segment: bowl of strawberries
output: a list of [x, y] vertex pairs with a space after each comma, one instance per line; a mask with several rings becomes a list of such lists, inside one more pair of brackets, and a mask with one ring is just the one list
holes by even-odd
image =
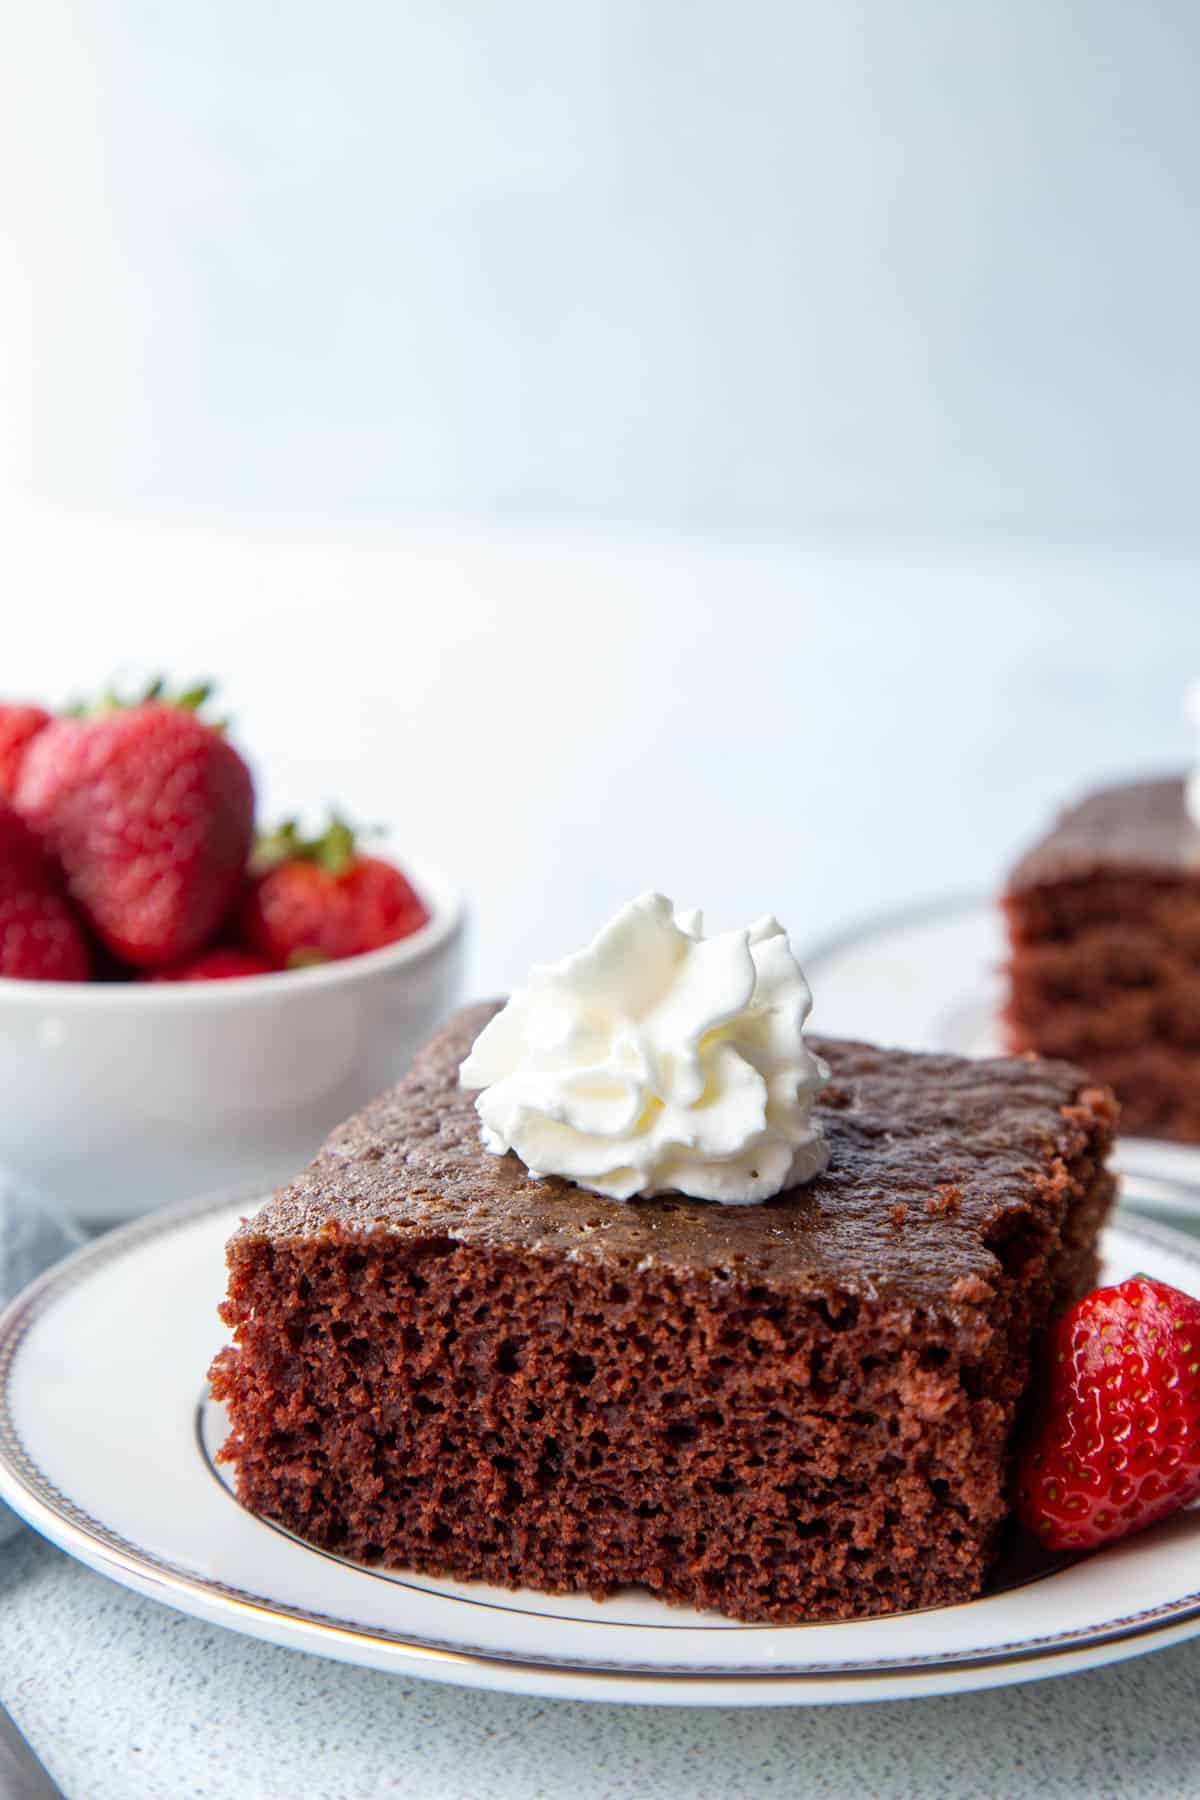
[[252, 773], [223, 725], [207, 717], [208, 687], [172, 694], [159, 682], [131, 703], [111, 696], [95, 708], [54, 715], [37, 706], [0, 705], [0, 1078], [7, 1101], [0, 1122], [0, 1163], [29, 1179], [64, 1210], [89, 1223], [113, 1222], [210, 1187], [282, 1180], [302, 1166], [330, 1128], [402, 1073], [412, 1053], [456, 1001], [461, 966], [462, 904], [452, 884], [429, 867], [400, 866], [384, 845], [364, 845], [340, 816], [309, 836], [292, 820], [266, 832], [257, 827]]

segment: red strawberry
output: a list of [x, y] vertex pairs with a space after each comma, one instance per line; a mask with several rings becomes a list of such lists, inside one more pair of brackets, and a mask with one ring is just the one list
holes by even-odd
[[363, 856], [357, 851], [352, 830], [335, 816], [324, 834], [316, 840], [301, 839], [292, 821], [261, 842], [256, 860], [259, 871], [242, 905], [242, 940], [281, 968], [346, 958], [390, 944], [411, 934], [428, 920], [428, 911], [401, 871], [383, 859]]
[[84, 717], [59, 718], [37, 735], [23, 758], [16, 796], [17, 806], [63, 864], [70, 892], [104, 943], [121, 959], [141, 967], [165, 966], [188, 958], [212, 938], [237, 898], [252, 837], [253, 789], [248, 768], [219, 730], [195, 716], [196, 694], [175, 705], [153, 700]]
[[65, 897], [60, 876], [32, 831], [7, 802], [0, 801], [0, 975], [35, 979], [77, 981], [87, 980], [90, 972], [90, 957], [86, 938]]
[[11, 799], [15, 793], [19, 771], [26, 749], [36, 735], [51, 722], [51, 714], [35, 704], [0, 704], [0, 796]]
[[218, 947], [205, 952], [193, 960], [151, 973], [143, 978], [155, 982], [182, 982], [220, 980], [275, 972], [275, 966], [264, 958], [242, 949], [231, 947]]
[[1023, 1520], [1050, 1550], [1090, 1549], [1155, 1523], [1200, 1497], [1200, 1301], [1160, 1282], [1138, 1275], [1117, 1286], [1100, 1289], [1078, 1302], [1052, 1327], [1047, 1346], [1047, 1379], [1040, 1418], [1017, 1466], [1017, 1510]]

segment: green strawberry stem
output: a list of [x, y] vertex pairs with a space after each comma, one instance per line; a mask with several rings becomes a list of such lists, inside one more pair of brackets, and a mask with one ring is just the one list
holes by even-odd
[[[159, 704], [199, 713], [216, 692], [216, 684], [210, 680], [197, 682], [177, 692], [172, 691], [163, 675], [157, 675], [138, 693], [128, 698], [110, 685], [96, 701], [75, 701], [64, 709], [65, 716], [83, 719], [97, 718], [146, 704]], [[205, 720], [214, 730], [223, 731], [228, 727], [229, 719]]]
[[320, 833], [307, 836], [302, 833], [297, 818], [287, 818], [277, 826], [257, 836], [251, 865], [255, 874], [263, 874], [285, 862], [297, 860], [311, 862], [335, 876], [344, 873], [358, 857], [358, 838], [377, 835], [379, 828], [355, 828], [342, 815], [331, 809], [328, 823]]

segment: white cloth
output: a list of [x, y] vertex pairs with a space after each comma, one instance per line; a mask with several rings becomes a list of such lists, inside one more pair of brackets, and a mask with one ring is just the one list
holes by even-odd
[[[0, 1306], [6, 1305], [37, 1275], [80, 1243], [81, 1235], [75, 1227], [63, 1220], [22, 1181], [7, 1171], [0, 1169]], [[22, 1521], [0, 1502], [0, 1542], [17, 1530]]]

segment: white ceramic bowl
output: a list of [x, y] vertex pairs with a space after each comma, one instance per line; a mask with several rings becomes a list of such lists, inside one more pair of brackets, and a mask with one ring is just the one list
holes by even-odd
[[463, 910], [458, 891], [434, 870], [405, 863], [432, 916], [422, 929], [392, 946], [345, 961], [277, 974], [208, 982], [99, 984], [0, 979], [0, 1163], [24, 1175], [63, 1211], [88, 1224], [115, 1221], [232, 1181], [281, 1182], [302, 1167], [331, 1128], [402, 1074], [415, 1051], [457, 1002], [461, 977]]

